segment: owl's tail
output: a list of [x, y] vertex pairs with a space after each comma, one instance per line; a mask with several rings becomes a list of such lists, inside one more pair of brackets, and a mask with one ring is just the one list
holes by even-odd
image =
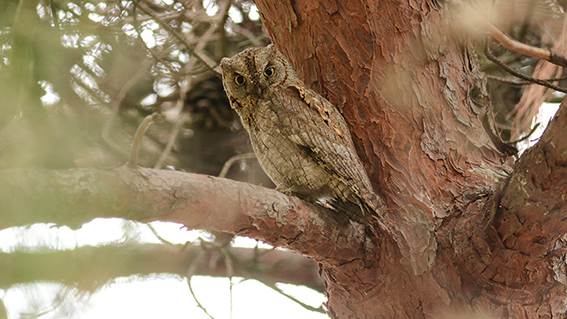
[[381, 202], [377, 196], [373, 194], [365, 194], [364, 198], [357, 197], [355, 198], [350, 198], [347, 200], [335, 199], [332, 204], [332, 207], [337, 211], [345, 215], [350, 219], [364, 225], [368, 225], [374, 216], [378, 215], [379, 210], [382, 206]]

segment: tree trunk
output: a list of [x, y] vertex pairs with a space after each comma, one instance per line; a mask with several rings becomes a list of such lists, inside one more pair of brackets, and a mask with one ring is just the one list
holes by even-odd
[[377, 193], [383, 198], [388, 207], [381, 221], [379, 243], [372, 256], [357, 258], [346, 264], [322, 263], [327, 286], [329, 315], [334, 318], [437, 318], [469, 313], [496, 318], [522, 318], [561, 317], [565, 308], [565, 260], [563, 246], [566, 184], [564, 180], [566, 143], [557, 131], [565, 128], [565, 106], [538, 146], [523, 156], [508, 182], [507, 177], [512, 171], [511, 160], [499, 151], [483, 127], [482, 120], [490, 106], [477, 102], [486, 97], [485, 80], [471, 43], [447, 32], [452, 13], [450, 7], [441, 8], [437, 1], [275, 1], [257, 0], [257, 5], [267, 31], [275, 44], [293, 63], [306, 84], [322, 93], [343, 112]]

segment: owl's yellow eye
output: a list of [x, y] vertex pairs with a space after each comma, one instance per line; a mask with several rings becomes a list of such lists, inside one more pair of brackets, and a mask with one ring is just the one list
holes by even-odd
[[265, 76], [269, 77], [275, 74], [275, 68], [272, 66], [265, 68], [264, 75], [267, 75]]
[[239, 75], [235, 76], [234, 80], [237, 85], [243, 85], [246, 81], [246, 80], [242, 75]]

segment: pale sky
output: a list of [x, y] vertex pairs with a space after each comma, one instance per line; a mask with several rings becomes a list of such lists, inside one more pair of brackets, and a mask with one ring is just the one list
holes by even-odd
[[[63, 298], [57, 299], [57, 293], [61, 294], [62, 285], [54, 283], [27, 284], [12, 287], [6, 291], [0, 290], [0, 296], [4, 301], [9, 313], [9, 318], [25, 318], [29, 315], [46, 312], [41, 319], [86, 318], [90, 319], [99, 318], [111, 319], [135, 318], [139, 319], [150, 318], [189, 318], [193, 319], [210, 318], [197, 305], [190, 292], [185, 278], [169, 275], [161, 275], [155, 278], [118, 278], [90, 296], [75, 296], [77, 290], [69, 289]], [[329, 317], [305, 309], [288, 298], [254, 280], [242, 281], [242, 278], [233, 278], [232, 307], [232, 318], [231, 309], [229, 279], [200, 276], [193, 276], [192, 286], [198, 300], [213, 317], [217, 319], [291, 318], [323, 319]], [[129, 241], [159, 243], [159, 241], [145, 225], [117, 219], [96, 219], [76, 231], [63, 227], [51, 227], [45, 224], [11, 228], [0, 231], [0, 249], [7, 252], [12, 251], [18, 247], [56, 247], [60, 249], [71, 249], [78, 246], [118, 243]], [[157, 222], [152, 224], [162, 237], [174, 243], [183, 243], [196, 240], [203, 232], [182, 230], [179, 224]], [[308, 288], [286, 284], [278, 286], [287, 293], [312, 306], [317, 307], [325, 300], [324, 295]], [[235, 247], [254, 247], [256, 240], [240, 237], [235, 240]], [[71, 309], [66, 313], [61, 309]]]

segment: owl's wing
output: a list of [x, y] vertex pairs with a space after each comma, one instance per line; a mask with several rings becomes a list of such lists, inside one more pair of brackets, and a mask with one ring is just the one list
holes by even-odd
[[354, 188], [354, 192], [361, 198], [366, 198], [369, 194], [373, 194], [372, 187], [362, 164], [357, 154], [347, 125], [339, 111], [326, 99], [317, 93], [303, 86], [295, 85], [279, 91], [278, 98], [285, 99], [282, 103], [292, 111], [293, 117], [288, 119], [280, 119], [284, 122], [283, 129], [289, 129], [288, 135], [291, 141], [308, 151], [310, 156], [323, 165], [332, 174], [336, 175], [346, 185]]

